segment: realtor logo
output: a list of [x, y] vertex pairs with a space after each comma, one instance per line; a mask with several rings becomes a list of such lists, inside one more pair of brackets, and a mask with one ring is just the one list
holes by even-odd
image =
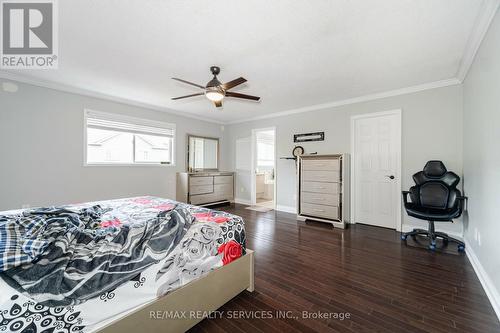
[[2, 24], [1, 43], [2, 44], [0, 67], [4, 69], [53, 69], [57, 68], [58, 61], [57, 50], [58, 52], [57, 37], [57, 11], [55, 0], [32, 0], [28, 2], [16, 0], [0, 0]]

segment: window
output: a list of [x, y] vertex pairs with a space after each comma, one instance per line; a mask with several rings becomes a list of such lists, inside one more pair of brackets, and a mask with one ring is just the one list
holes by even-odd
[[256, 132], [256, 166], [257, 172], [265, 172], [270, 171], [274, 169], [275, 157], [275, 148], [274, 143], [275, 135], [274, 130], [260, 130]]
[[273, 166], [274, 164], [274, 147], [272, 142], [257, 142], [257, 167], [266, 167]]
[[163, 164], [170, 165], [174, 165], [174, 149], [175, 125], [167, 123], [159, 122], [88, 110], [85, 110], [85, 117], [86, 145], [86, 163], [89, 165], [105, 165], [109, 164], [114, 165], [126, 165], [143, 164], [158, 165]]

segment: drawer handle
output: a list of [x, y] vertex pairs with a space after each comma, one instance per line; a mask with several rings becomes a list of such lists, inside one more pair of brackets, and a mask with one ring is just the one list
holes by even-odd
[[320, 212], [324, 212], [324, 210], [320, 209], [313, 209], [316, 211]]

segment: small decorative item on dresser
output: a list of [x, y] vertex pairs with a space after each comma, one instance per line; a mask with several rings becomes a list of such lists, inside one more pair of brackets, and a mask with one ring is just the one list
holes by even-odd
[[349, 154], [332, 154], [330, 155], [303, 155], [298, 158], [298, 178], [297, 182], [298, 192], [297, 219], [304, 221], [307, 219], [330, 223], [335, 227], [345, 228], [345, 224], [349, 221]]
[[304, 148], [301, 146], [295, 146], [292, 151], [292, 156], [295, 158], [304, 154]]

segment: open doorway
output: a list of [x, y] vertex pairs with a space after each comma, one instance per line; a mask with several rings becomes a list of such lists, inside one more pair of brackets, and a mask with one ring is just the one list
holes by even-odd
[[275, 209], [276, 179], [275, 167], [276, 163], [275, 150], [275, 143], [276, 139], [275, 134], [275, 128], [254, 129], [252, 132], [252, 159], [253, 163], [252, 182], [252, 204], [258, 206], [271, 209]]

